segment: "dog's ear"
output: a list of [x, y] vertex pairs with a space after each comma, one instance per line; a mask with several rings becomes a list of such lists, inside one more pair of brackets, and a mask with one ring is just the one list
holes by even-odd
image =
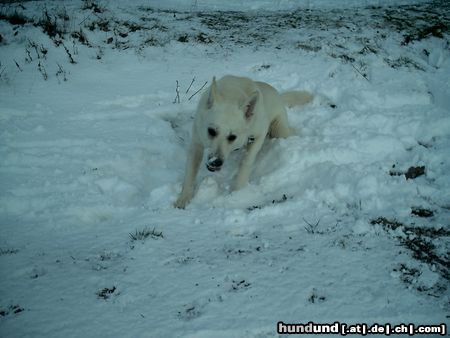
[[210, 109], [211, 109], [213, 105], [217, 98], [217, 87], [215, 75], [212, 80], [212, 84], [211, 85], [207, 102], [207, 108]]
[[246, 120], [250, 120], [254, 114], [254, 110], [257, 102], [259, 98], [259, 93], [258, 91], [254, 91], [246, 101], [243, 106], [244, 115]]

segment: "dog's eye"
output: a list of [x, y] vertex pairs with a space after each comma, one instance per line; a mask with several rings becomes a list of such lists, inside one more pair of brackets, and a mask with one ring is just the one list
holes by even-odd
[[212, 128], [208, 128], [208, 133], [210, 137], [215, 137], [217, 136], [217, 132], [216, 130]]
[[237, 136], [233, 134], [230, 134], [227, 138], [229, 142], [234, 142], [232, 141], [236, 140]]

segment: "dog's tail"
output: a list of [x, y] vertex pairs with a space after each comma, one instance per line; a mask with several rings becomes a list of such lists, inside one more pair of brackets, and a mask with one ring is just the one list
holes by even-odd
[[306, 91], [291, 91], [280, 94], [283, 100], [283, 101], [288, 108], [305, 105], [309, 103], [314, 99], [314, 95]]

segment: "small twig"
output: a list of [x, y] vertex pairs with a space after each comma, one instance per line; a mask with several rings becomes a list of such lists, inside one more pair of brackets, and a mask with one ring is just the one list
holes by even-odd
[[59, 69], [56, 74], [58, 77], [58, 75], [62, 75], [63, 76], [63, 80], [66, 81], [67, 81], [66, 74], [66, 73], [63, 69], [61, 65], [58, 62], [57, 64], [59, 68]]
[[316, 231], [320, 222], [320, 218], [314, 225], [310, 223], [304, 218], [303, 217], [303, 221], [308, 225], [306, 227], [305, 225], [305, 230], [309, 233], [314, 234]]
[[70, 63], [75, 64], [76, 64], [76, 62], [73, 58], [72, 55], [69, 50], [64, 44], [63, 42], [62, 44], [69, 58]]
[[370, 82], [366, 75], [362, 73], [361, 72], [360, 70], [356, 68], [353, 64], [350, 65], [365, 79], [370, 83]]
[[46, 71], [44, 66], [42, 65], [40, 61], [39, 61], [38, 65], [38, 69], [41, 73], [45, 81], [46, 80], [48, 79], [48, 75]]
[[194, 76], [189, 86], [186, 91], [186, 95], [188, 93], [195, 80], [195, 78]]
[[46, 56], [48, 52], [48, 50], [41, 44], [40, 48], [40, 52], [42, 55], [43, 59], [46, 59]]
[[94, 14], [94, 12], [92, 12], [84, 18], [78, 25], [81, 26], [90, 16]]
[[20, 72], [24, 71], [23, 70], [15, 59], [14, 60], [14, 61], [16, 65]]
[[174, 104], [176, 103], [180, 103], [179, 88], [179, 83], [177, 79], [176, 82], [176, 96], [173, 102]]
[[74, 55], [78, 55], [78, 50], [76, 45], [76, 41], [74, 39], [72, 42], [73, 47], [72, 45], [72, 47]]
[[194, 93], [194, 94], [189, 97], [188, 101], [189, 101], [197, 94], [207, 85], [208, 81], [206, 81], [201, 88]]
[[31, 46], [35, 49], [36, 54], [38, 58], [39, 60], [40, 58], [40, 56], [37, 44], [35, 43], [34, 42]]
[[25, 51], [26, 49], [27, 57], [26, 56], [25, 60], [27, 63], [31, 63], [33, 60], [33, 59], [29, 50], [26, 48]]

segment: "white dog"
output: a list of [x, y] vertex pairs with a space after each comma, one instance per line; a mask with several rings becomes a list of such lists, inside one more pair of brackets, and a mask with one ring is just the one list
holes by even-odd
[[230, 76], [226, 76], [217, 81], [213, 78], [211, 86], [202, 96], [198, 105], [193, 127], [191, 144], [189, 151], [185, 176], [182, 190], [174, 206], [178, 208], [184, 208], [194, 196], [195, 182], [205, 147], [209, 150], [206, 165], [207, 169], [212, 172], [220, 170], [232, 150], [245, 147], [245, 153], [243, 157], [237, 174], [231, 187], [232, 190], [238, 190], [247, 184], [256, 157], [262, 146], [267, 135], [278, 138], [285, 138], [295, 133], [289, 126], [285, 106], [289, 107], [306, 104], [314, 98], [311, 94], [303, 91], [291, 91], [281, 95], [273, 87], [266, 83], [253, 81], [249, 78]]

